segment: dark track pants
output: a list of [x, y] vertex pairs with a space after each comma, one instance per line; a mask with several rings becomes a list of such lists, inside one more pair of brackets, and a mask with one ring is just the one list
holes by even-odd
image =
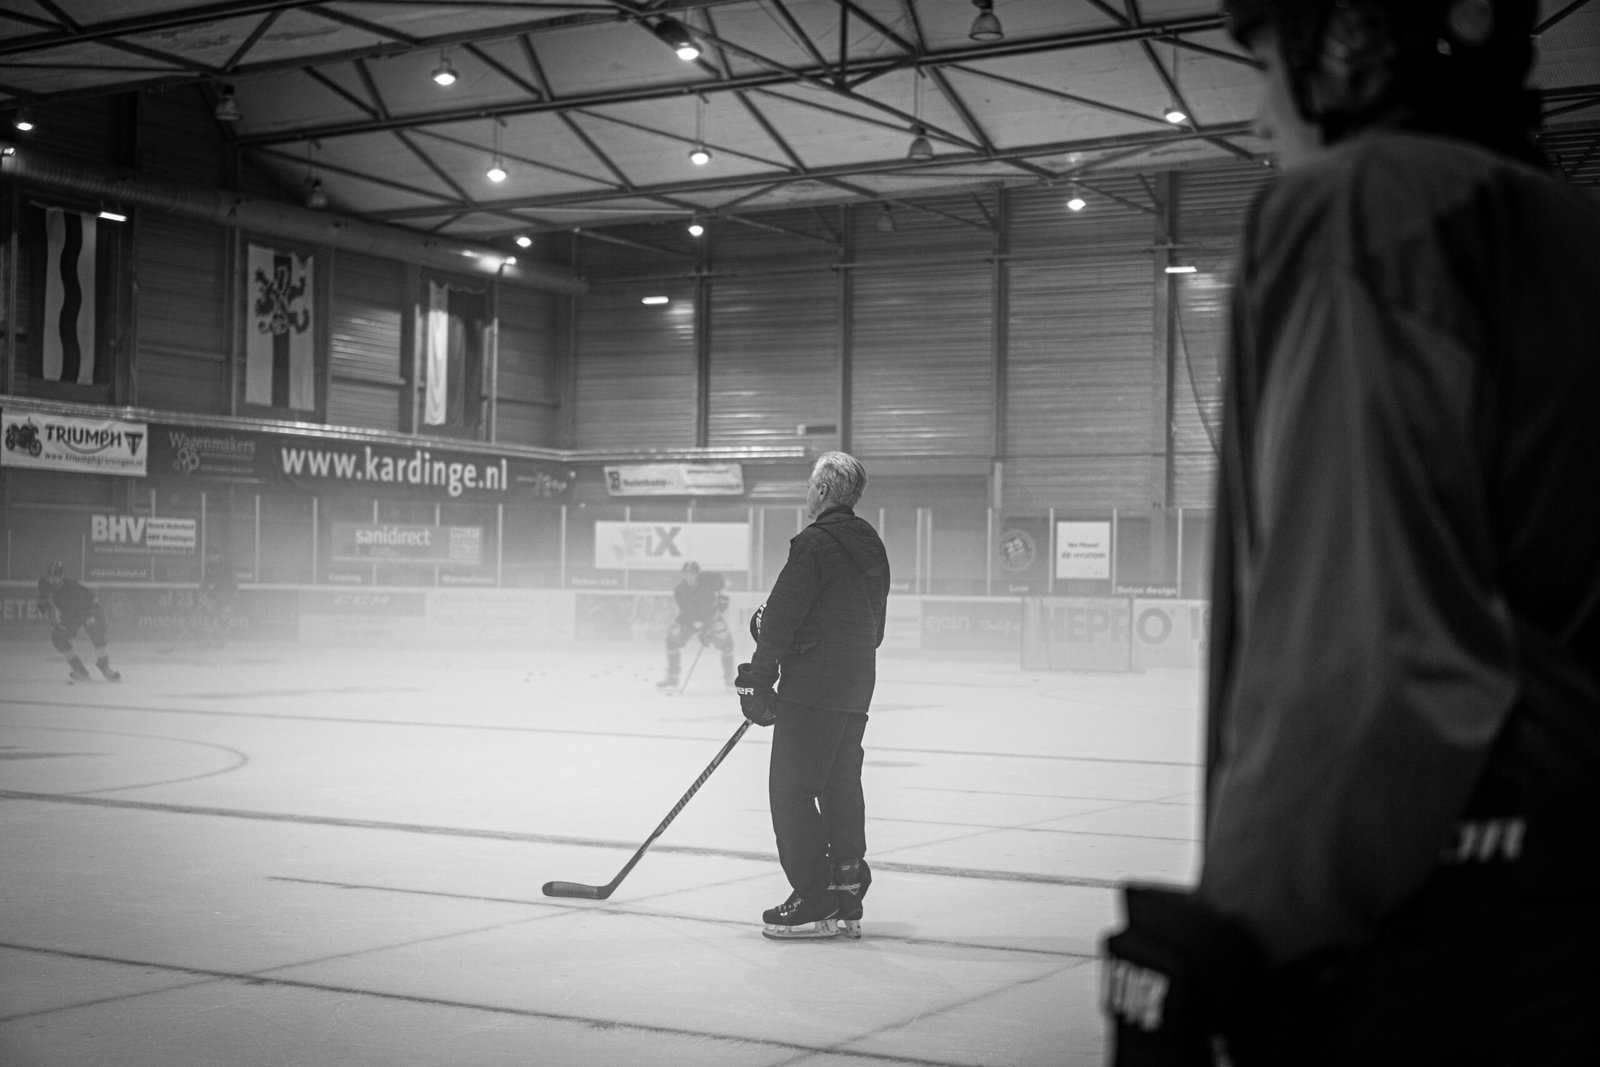
[[769, 800], [780, 861], [791, 886], [802, 899], [815, 899], [828, 888], [833, 864], [865, 857], [864, 801], [861, 780], [864, 755], [861, 743], [869, 716], [864, 713], [837, 712], [780, 700], [773, 735], [769, 775]]

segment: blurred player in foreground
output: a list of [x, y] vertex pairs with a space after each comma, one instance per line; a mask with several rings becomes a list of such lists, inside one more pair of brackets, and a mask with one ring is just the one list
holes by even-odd
[[1245, 234], [1233, 302], [1213, 581], [1204, 862], [1195, 892], [1129, 887], [1126, 928], [1107, 941], [1103, 989], [1119, 1064], [1472, 1065], [1594, 1063], [1600, 1031], [1600, 555], [1600, 204], [1546, 173], [1530, 140], [1531, 0], [1230, 0], [1232, 31], [1262, 65], [1262, 124], [1286, 173], [1256, 204]]
[[761, 726], [774, 725], [769, 774], [769, 799], [780, 862], [793, 891], [784, 903], [763, 913], [765, 937], [777, 939], [833, 937], [842, 931], [857, 938], [871, 872], [865, 860], [865, 814], [861, 775], [864, 758], [862, 743], [876, 677], [876, 649], [882, 642], [890, 574], [886, 550], [874, 527], [851, 510], [867, 485], [864, 465], [844, 452], [827, 452], [816, 461], [808, 486], [807, 511], [814, 521], [791, 539], [789, 557], [751, 629], [758, 642], [750, 663], [742, 664], [735, 685], [745, 717]]
[[122, 675], [111, 667], [107, 647], [107, 630], [102, 610], [94, 593], [75, 579], [64, 577], [64, 563], [57, 561], [50, 564], [46, 575], [38, 580], [37, 601], [39, 609], [52, 624], [51, 640], [55, 648], [62, 653], [70, 667], [70, 681], [85, 681], [92, 677], [73, 648], [72, 639], [80, 628], [86, 631], [95, 650], [97, 666], [107, 681], [119, 681]]

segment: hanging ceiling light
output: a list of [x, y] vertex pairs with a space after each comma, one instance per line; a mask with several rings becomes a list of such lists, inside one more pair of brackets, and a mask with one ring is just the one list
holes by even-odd
[[490, 181], [498, 184], [506, 180], [508, 174], [503, 165], [500, 150], [500, 130], [501, 124], [499, 119], [494, 119], [494, 152], [492, 164], [485, 173]]
[[702, 166], [708, 164], [712, 158], [712, 154], [704, 142], [703, 135], [703, 118], [704, 98], [697, 94], [696, 99], [695, 124], [695, 141], [687, 157], [695, 166]]
[[907, 154], [907, 158], [914, 161], [927, 161], [934, 158], [934, 152], [930, 141], [926, 134], [926, 130], [921, 124], [912, 127], [914, 137]]
[[1172, 43], [1172, 83], [1173, 99], [1163, 114], [1163, 118], [1170, 124], [1177, 125], [1184, 123], [1188, 118], [1187, 114], [1178, 104], [1176, 99], [1179, 95], [1178, 85], [1179, 75], [1179, 55], [1176, 37]]
[[524, 234], [516, 237], [515, 242], [518, 246], [525, 249], [530, 247], [533, 242], [532, 238]]
[[693, 219], [687, 228], [690, 235], [697, 238], [703, 235], [705, 231], [705, 226], [697, 219]]
[[1173, 263], [1168, 265], [1164, 268], [1164, 272], [1168, 274], [1190, 274], [1197, 273], [1198, 267], [1191, 263]]
[[663, 17], [648, 26], [658, 38], [673, 48], [677, 56], [685, 62], [691, 62], [699, 58], [701, 51], [690, 32], [685, 25], [672, 17]]
[[218, 91], [218, 95], [214, 110], [214, 116], [218, 121], [227, 122], [239, 122], [242, 118], [242, 112], [237, 100], [234, 88], [230, 85], [221, 85]]
[[320, 179], [312, 178], [307, 182], [307, 191], [305, 199], [305, 207], [316, 210], [326, 209], [329, 205], [329, 198], [324, 190]]
[[894, 232], [896, 228], [896, 221], [889, 204], [885, 203], [881, 205], [880, 211], [875, 223], [876, 230], [880, 232]]
[[974, 6], [979, 9], [979, 14], [975, 17], [968, 35], [973, 40], [984, 42], [1004, 39], [1004, 32], [998, 19], [993, 13], [993, 0], [973, 0]]
[[441, 87], [447, 87], [453, 85], [458, 79], [458, 75], [449, 60], [447, 53], [442, 50], [440, 62], [431, 75], [432, 80]]
[[14, 117], [14, 127], [18, 130], [24, 132], [32, 131], [35, 127], [27, 111], [23, 110], [18, 110]]
[[1069, 197], [1066, 202], [1066, 206], [1070, 211], [1079, 212], [1083, 210], [1087, 205], [1087, 203], [1076, 186], [1069, 188]]

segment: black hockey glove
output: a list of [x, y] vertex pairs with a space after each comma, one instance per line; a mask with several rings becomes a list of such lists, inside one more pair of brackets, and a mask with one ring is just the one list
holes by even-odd
[[735, 689], [739, 699], [742, 712], [751, 723], [760, 726], [771, 726], [776, 720], [776, 697], [771, 683], [763, 684], [752, 676], [750, 662], [739, 665], [735, 680]]
[[1187, 892], [1151, 886], [1125, 886], [1126, 926], [1104, 941], [1102, 949], [1102, 1007], [1112, 1023], [1112, 1067], [1211, 1067], [1219, 1041], [1234, 1067], [1249, 1067], [1258, 1063], [1266, 963], [1250, 935]]

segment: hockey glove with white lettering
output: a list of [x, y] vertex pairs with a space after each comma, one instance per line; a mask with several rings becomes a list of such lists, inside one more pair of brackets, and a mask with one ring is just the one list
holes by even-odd
[[1187, 892], [1153, 886], [1125, 885], [1126, 926], [1104, 941], [1102, 949], [1102, 1008], [1112, 1021], [1112, 1067], [1211, 1067], [1216, 1049], [1225, 1049], [1234, 1067], [1259, 1063], [1266, 962], [1250, 935]]
[[739, 699], [742, 712], [751, 723], [760, 726], [771, 726], [776, 720], [776, 697], [771, 683], [762, 683], [752, 675], [750, 662], [739, 665], [735, 680], [735, 689]]

